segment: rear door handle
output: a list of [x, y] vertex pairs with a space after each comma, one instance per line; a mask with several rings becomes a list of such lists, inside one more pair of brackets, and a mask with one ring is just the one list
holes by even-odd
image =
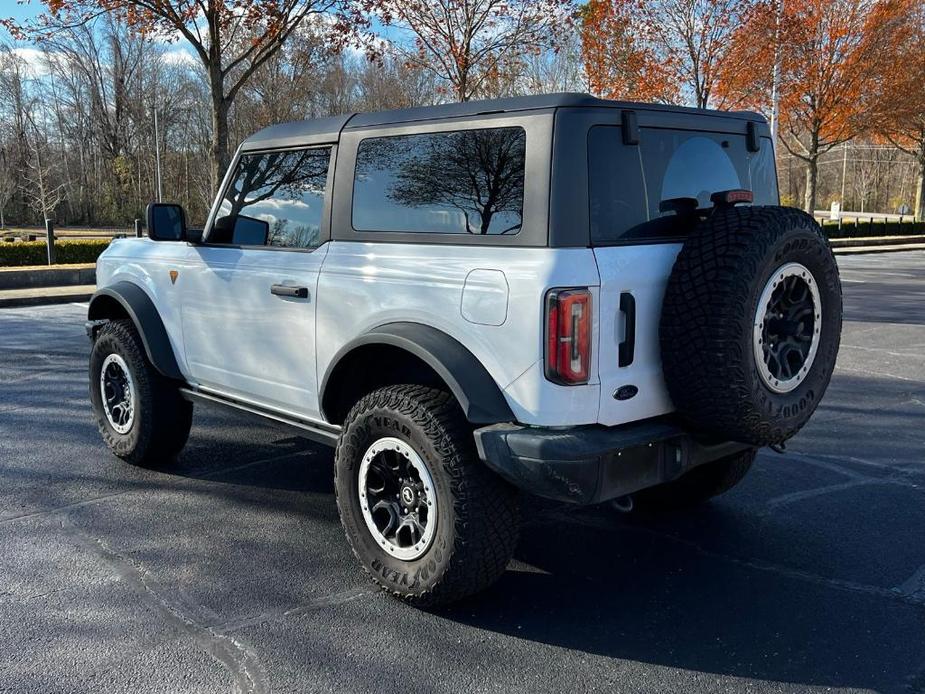
[[636, 304], [635, 299], [631, 293], [627, 292], [623, 292], [620, 296], [619, 308], [625, 317], [625, 323], [624, 340], [619, 343], [618, 352], [618, 366], [623, 367], [631, 365], [634, 359], [636, 322]]
[[309, 296], [308, 287], [303, 287], [291, 286], [279, 284], [275, 284], [271, 286], [271, 293], [278, 296], [307, 299]]

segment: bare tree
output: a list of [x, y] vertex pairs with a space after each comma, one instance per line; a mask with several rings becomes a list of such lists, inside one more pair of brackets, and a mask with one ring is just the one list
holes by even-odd
[[194, 2], [187, 0], [107, 0], [101, 3], [96, 0], [43, 0], [48, 10], [38, 21], [17, 27], [19, 33], [42, 38], [59, 31], [84, 25], [106, 12], [138, 33], [145, 35], [180, 36], [200, 62], [208, 78], [212, 122], [210, 156], [212, 185], [217, 186], [229, 162], [229, 113], [237, 95], [258, 69], [274, 56], [299, 27], [314, 17], [333, 16], [336, 20], [329, 24], [325, 35], [334, 43], [342, 43], [364, 20], [352, 0], [214, 0]]
[[54, 219], [55, 210], [64, 198], [64, 185], [54, 183], [55, 167], [49, 156], [47, 138], [43, 123], [37, 122], [33, 114], [28, 113], [28, 133], [27, 138], [28, 156], [23, 177], [23, 193], [30, 207], [41, 216], [42, 220]]
[[383, 23], [406, 33], [410, 40], [394, 42], [395, 48], [407, 63], [430, 72], [448, 85], [453, 98], [459, 101], [466, 101], [479, 94], [485, 83], [516, 58], [555, 46], [558, 28], [569, 21], [572, 9], [571, 0], [472, 0], [465, 2], [454, 0], [375, 0], [372, 4]]

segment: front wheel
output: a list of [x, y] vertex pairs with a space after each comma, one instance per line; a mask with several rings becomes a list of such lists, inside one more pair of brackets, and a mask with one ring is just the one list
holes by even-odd
[[90, 395], [92, 407], [104, 442], [115, 455], [131, 463], [141, 465], [157, 465], [172, 461], [186, 443], [190, 430], [192, 418], [192, 404], [181, 397], [177, 384], [161, 375], [148, 360], [140, 337], [131, 320], [112, 320], [100, 329], [92, 348], [90, 359]]
[[472, 433], [455, 399], [446, 392], [422, 386], [400, 385], [379, 389], [362, 398], [349, 413], [336, 452], [335, 484], [340, 515], [350, 545], [368, 574], [383, 589], [401, 599], [422, 607], [450, 603], [484, 589], [503, 573], [518, 540], [516, 491], [477, 460]]

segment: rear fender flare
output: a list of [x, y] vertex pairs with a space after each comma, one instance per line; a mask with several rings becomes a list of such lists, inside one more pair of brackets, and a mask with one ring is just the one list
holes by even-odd
[[348, 343], [333, 358], [322, 380], [319, 392], [322, 409], [326, 421], [330, 421], [325, 405], [329, 401], [330, 388], [337, 388], [339, 369], [348, 355], [358, 348], [368, 345], [380, 344], [399, 348], [415, 356], [428, 365], [445, 383], [458, 402], [469, 422], [476, 424], [490, 424], [514, 421], [514, 416], [499, 386], [476, 356], [455, 338], [435, 328], [422, 324], [407, 322], [394, 322], [377, 327]]

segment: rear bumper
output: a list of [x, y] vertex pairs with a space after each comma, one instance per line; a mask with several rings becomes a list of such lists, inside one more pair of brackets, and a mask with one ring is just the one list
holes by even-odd
[[541, 497], [581, 504], [598, 503], [675, 479], [692, 468], [749, 448], [746, 444], [731, 442], [708, 444], [697, 440], [680, 426], [670, 420], [654, 419], [616, 427], [586, 426], [561, 429], [540, 428], [513, 424], [499, 424], [477, 429], [474, 434], [479, 455], [486, 464], [517, 487]]

